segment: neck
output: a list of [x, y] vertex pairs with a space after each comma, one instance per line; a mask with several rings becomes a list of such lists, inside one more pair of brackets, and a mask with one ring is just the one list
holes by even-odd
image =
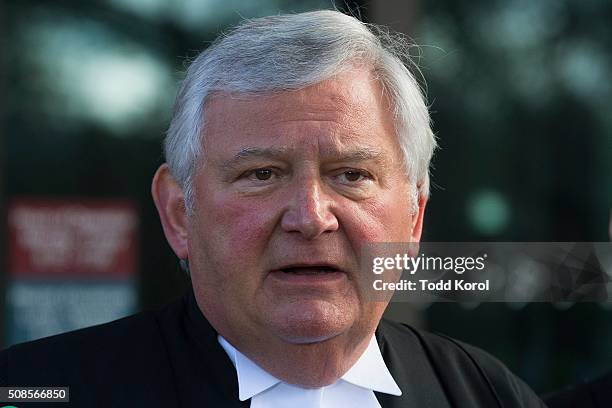
[[386, 303], [378, 302], [371, 302], [366, 310], [348, 327], [336, 335], [319, 341], [305, 342], [303, 338], [298, 341], [275, 334], [269, 327], [255, 324], [242, 324], [238, 329], [227, 321], [226, 313], [220, 313], [214, 308], [207, 309], [205, 302], [200, 303], [200, 298], [196, 297], [197, 306], [213, 328], [239, 351], [273, 376], [287, 383], [307, 388], [317, 388], [332, 384], [348, 371], [364, 353], [386, 307]]

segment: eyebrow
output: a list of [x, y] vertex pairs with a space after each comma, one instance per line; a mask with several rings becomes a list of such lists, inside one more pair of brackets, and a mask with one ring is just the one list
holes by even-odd
[[385, 153], [381, 150], [370, 147], [360, 147], [341, 154], [341, 161], [374, 161], [382, 163], [386, 161], [385, 158]]
[[[223, 162], [220, 167], [225, 170], [231, 170], [236, 168], [243, 162], [258, 158], [275, 159], [279, 159], [288, 156], [295, 148], [262, 148], [250, 147], [242, 149], [231, 158]], [[381, 167], [386, 167], [387, 162], [385, 152], [379, 149], [371, 147], [360, 147], [341, 152], [335, 151], [336, 161], [347, 162], [354, 162], [373, 161]]]
[[284, 156], [288, 153], [288, 149], [268, 148], [258, 148], [250, 147], [242, 149], [231, 158], [223, 162], [220, 167], [225, 170], [231, 170], [239, 166], [241, 162], [245, 162], [252, 159], [257, 158], [279, 158]]

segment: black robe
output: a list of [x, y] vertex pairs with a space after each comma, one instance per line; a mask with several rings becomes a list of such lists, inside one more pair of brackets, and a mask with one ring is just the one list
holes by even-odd
[[543, 396], [547, 405], [551, 408], [608, 408], [612, 407], [612, 371], [608, 373], [592, 380], [573, 385], [566, 389]]
[[[0, 353], [0, 386], [70, 386], [70, 403], [14, 403], [19, 407], [139, 407], [228, 408], [249, 407], [249, 401], [239, 402], [236, 370], [217, 340], [217, 334], [199, 310], [192, 292], [158, 312], [146, 312], [105, 324], [14, 346]], [[498, 361], [483, 351], [444, 336], [423, 332], [402, 324], [381, 320], [376, 335], [384, 360], [403, 393], [400, 397], [375, 393], [382, 407], [484, 408], [503, 407], [540, 407], [544, 406], [535, 394], [519, 379], [513, 375]]]

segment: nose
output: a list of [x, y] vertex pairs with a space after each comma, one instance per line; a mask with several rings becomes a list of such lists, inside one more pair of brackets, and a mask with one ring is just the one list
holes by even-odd
[[332, 232], [337, 230], [339, 226], [338, 220], [333, 211], [333, 201], [323, 190], [320, 182], [317, 178], [313, 177], [295, 184], [297, 184], [293, 192], [293, 196], [289, 201], [288, 206], [281, 220], [281, 227], [286, 232], [299, 233], [305, 238], [309, 240], [314, 239], [327, 232]]

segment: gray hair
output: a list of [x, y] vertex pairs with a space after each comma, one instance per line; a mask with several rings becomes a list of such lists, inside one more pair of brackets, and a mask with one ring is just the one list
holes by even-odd
[[413, 46], [401, 34], [391, 33], [380, 27], [364, 23], [352, 17], [330, 9], [311, 12], [272, 16], [245, 21], [220, 37], [191, 63], [177, 96], [173, 116], [165, 141], [165, 156], [172, 175], [182, 187], [187, 211], [193, 208], [193, 178], [199, 161], [204, 154], [201, 139], [206, 118], [205, 101], [214, 92], [258, 93], [295, 90], [319, 83], [357, 64], [371, 67], [391, 101], [398, 140], [403, 153], [405, 170], [409, 180], [418, 186], [418, 194], [425, 197], [429, 196], [429, 165], [437, 142], [430, 126], [430, 119], [424, 96], [411, 69], [419, 72], [409, 53]]

